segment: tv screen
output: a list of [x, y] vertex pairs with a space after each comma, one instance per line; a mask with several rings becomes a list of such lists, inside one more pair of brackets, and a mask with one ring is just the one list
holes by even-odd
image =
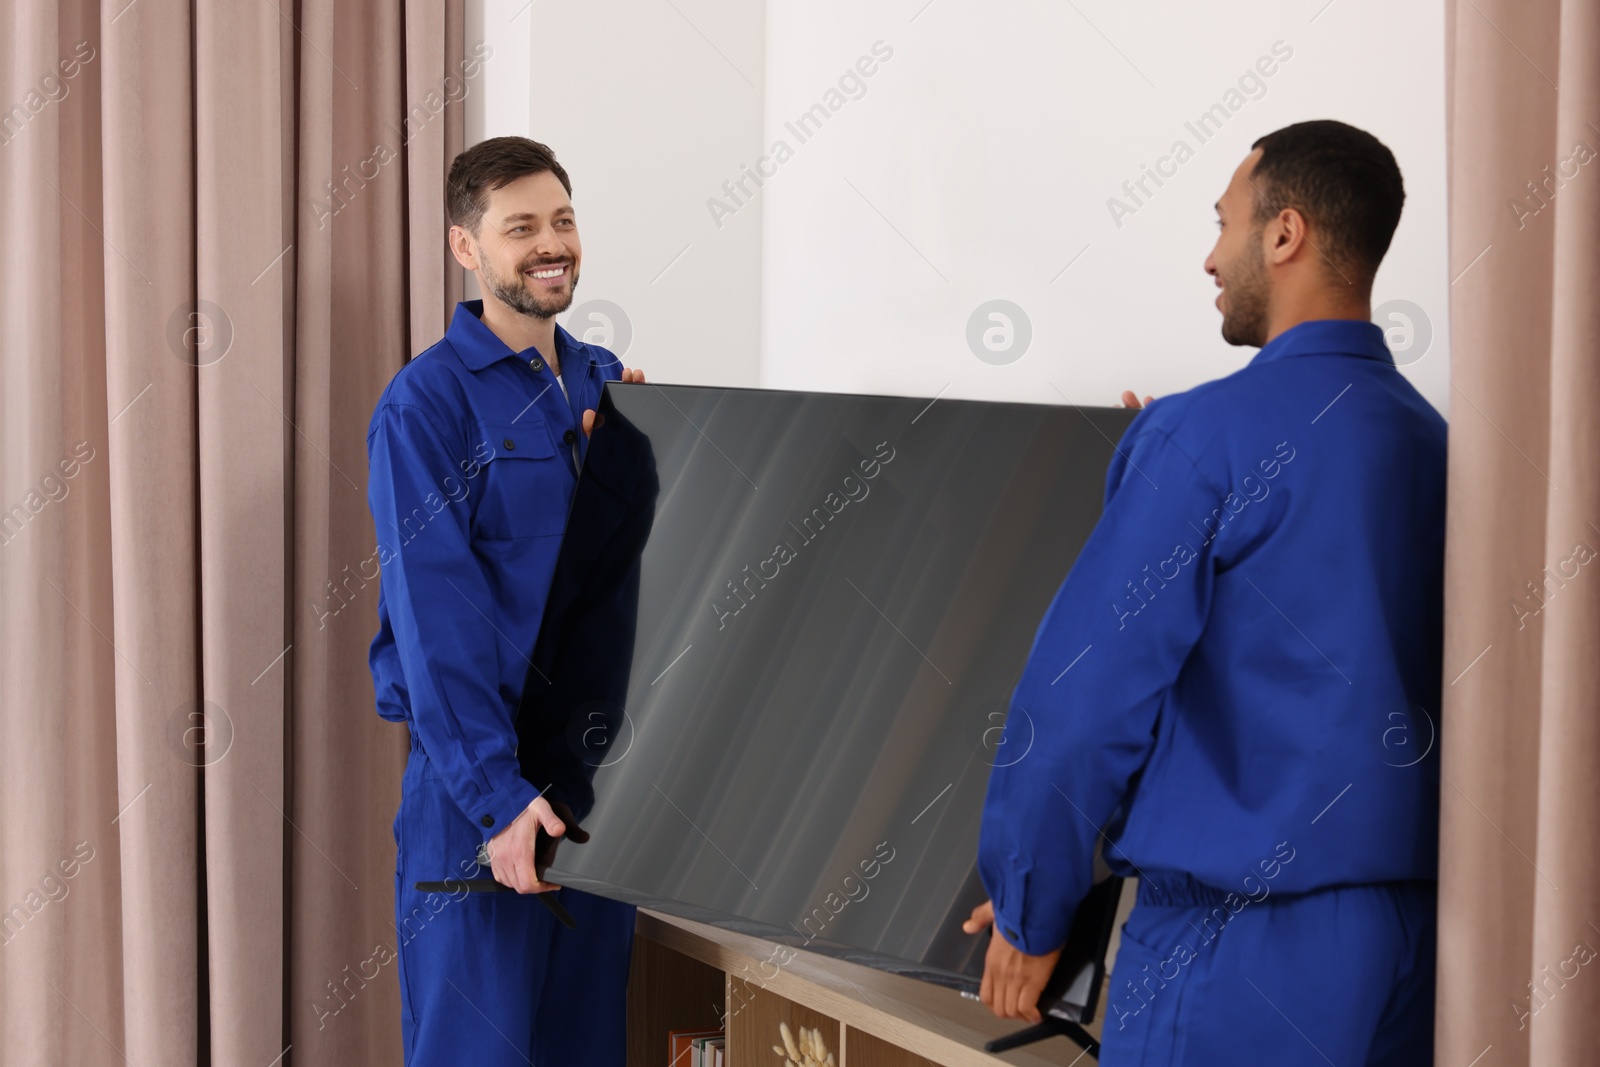
[[[1118, 409], [654, 385], [608, 385], [585, 457], [519, 715], [519, 755], [529, 781], [572, 807], [591, 840], [559, 845], [548, 880], [973, 992], [981, 976], [986, 939], [961, 933], [960, 923], [985, 897], [975, 869], [980, 815], [991, 766], [1023, 756], [1028, 740], [1002, 730], [1009, 701], [1042, 616], [1099, 516], [1108, 460], [1134, 412]], [[1081, 974], [1056, 996], [1069, 1009], [1094, 999]], [[1089, 955], [1103, 956], [1110, 913], [1090, 924]]]

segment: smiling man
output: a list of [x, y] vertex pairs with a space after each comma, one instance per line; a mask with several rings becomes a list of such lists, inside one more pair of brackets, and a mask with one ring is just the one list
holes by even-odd
[[[561, 535], [604, 381], [643, 381], [604, 349], [577, 341], [554, 321], [571, 303], [583, 259], [568, 175], [547, 147], [524, 137], [499, 137], [476, 145], [453, 160], [446, 189], [450, 247], [460, 265], [476, 273], [484, 299], [458, 304], [445, 337], [402, 368], [386, 388], [369, 423], [369, 500], [380, 543], [379, 629], [369, 654], [379, 715], [408, 725], [411, 746], [396, 820], [396, 915], [404, 1054], [407, 1067], [581, 1063], [621, 1067], [634, 908], [568, 889], [558, 891], [578, 928], [565, 930], [533, 894], [552, 891], [535, 856], [539, 833], [583, 841], [570, 809], [522, 777], [515, 718], [554, 569]], [[486, 846], [494, 880], [516, 892], [424, 893], [415, 883], [488, 878], [475, 857]]]
[[1391, 152], [1369, 134], [1335, 121], [1291, 125], [1257, 140], [1216, 205], [1221, 232], [1204, 268], [1216, 280], [1224, 340], [1261, 349], [1240, 372], [1146, 405], [1125, 433], [1107, 475], [1104, 513], [1044, 619], [1011, 706], [1026, 710], [1037, 731], [1029, 757], [991, 772], [978, 861], [990, 902], [975, 911], [965, 930], [993, 928], [980, 995], [1000, 1016], [1038, 1021], [1037, 1001], [1091, 880], [1097, 844], [1114, 873], [1139, 879], [1137, 903], [1124, 927], [1106, 1003], [1102, 1065], [1410, 1065], [1431, 1063], [1436, 855], [1446, 432], [1443, 420], [1395, 368], [1379, 328], [1369, 321], [1372, 281], [1400, 218], [1404, 186]]

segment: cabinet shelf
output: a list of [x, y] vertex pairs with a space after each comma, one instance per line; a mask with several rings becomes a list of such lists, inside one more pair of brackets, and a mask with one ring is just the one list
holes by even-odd
[[[772, 1047], [781, 1043], [779, 1024], [786, 1021], [797, 1038], [800, 1026], [820, 1028], [838, 1067], [993, 1067], [1005, 1063], [1021, 1067], [1085, 1067], [1093, 1061], [1062, 1037], [998, 1055], [982, 1052], [984, 1041], [1019, 1030], [1023, 1024], [996, 1019], [983, 1005], [932, 984], [800, 950], [781, 968], [772, 963], [775, 943], [647, 909], [639, 909], [629, 991], [629, 1067], [665, 1067], [668, 1030], [718, 1026], [724, 1017], [728, 1033], [728, 1067], [783, 1067]], [[1099, 1037], [1100, 1022], [1086, 1028]]]

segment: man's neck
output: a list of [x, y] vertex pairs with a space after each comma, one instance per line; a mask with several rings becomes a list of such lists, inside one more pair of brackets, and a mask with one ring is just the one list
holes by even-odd
[[1319, 320], [1342, 320], [1371, 321], [1370, 297], [1365, 295], [1349, 295], [1324, 291], [1284, 302], [1281, 306], [1270, 308], [1268, 315], [1267, 343], [1300, 323]]
[[535, 349], [556, 374], [561, 373], [555, 342], [556, 318], [524, 315], [495, 300], [492, 296], [484, 295], [482, 322], [514, 352], [520, 353], [530, 348]]

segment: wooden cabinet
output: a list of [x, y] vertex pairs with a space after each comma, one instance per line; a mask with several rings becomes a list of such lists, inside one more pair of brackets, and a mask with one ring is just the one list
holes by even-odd
[[[780, 1025], [786, 1022], [795, 1038], [802, 1028], [818, 1028], [838, 1067], [993, 1067], [1002, 1063], [1030, 1067], [1087, 1067], [1094, 1061], [1069, 1041], [1059, 1037], [998, 1056], [981, 1051], [985, 1040], [1018, 1030], [1022, 1024], [997, 1019], [981, 1004], [931, 984], [800, 950], [774, 957], [775, 943], [648, 910], [639, 910], [629, 992], [629, 1067], [666, 1067], [668, 1030], [727, 1025], [728, 1067], [782, 1067], [785, 1061], [772, 1048], [782, 1044]], [[1098, 1037], [1099, 1022], [1087, 1028]]]

